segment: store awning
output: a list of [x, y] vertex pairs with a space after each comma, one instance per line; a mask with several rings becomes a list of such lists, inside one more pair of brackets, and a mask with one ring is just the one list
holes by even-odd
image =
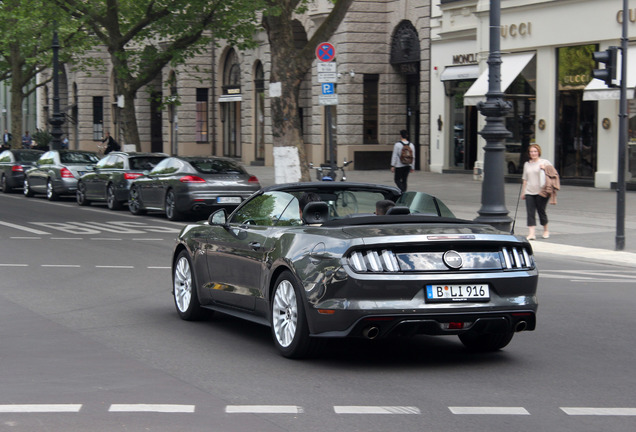
[[[620, 88], [609, 88], [602, 80], [596, 79], [592, 79], [589, 84], [584, 88], [583, 101], [615, 100], [620, 100]], [[634, 88], [636, 85], [636, 47], [628, 47], [627, 81], [626, 85], [627, 89], [626, 99], [634, 99]]]
[[479, 66], [475, 64], [473, 65], [451, 66], [446, 67], [440, 76], [440, 80], [443, 81], [466, 80], [475, 79], [479, 77]]
[[[501, 75], [501, 91], [505, 92], [512, 83], [534, 57], [536, 53], [532, 52], [533, 53], [502, 54]], [[464, 106], [476, 105], [479, 101], [485, 101], [489, 86], [488, 77], [489, 72], [487, 67], [464, 95]]]

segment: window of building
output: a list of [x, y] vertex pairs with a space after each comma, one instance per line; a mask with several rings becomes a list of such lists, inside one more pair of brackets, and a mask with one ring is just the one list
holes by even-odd
[[93, 98], [93, 141], [101, 141], [104, 133], [103, 126], [103, 112], [104, 114], [103, 105], [103, 97], [99, 96]]
[[379, 74], [364, 74], [363, 95], [363, 134], [364, 144], [378, 144], [378, 98], [379, 78]]
[[208, 141], [208, 88], [196, 88], [196, 125], [195, 127], [196, 141], [204, 143]]

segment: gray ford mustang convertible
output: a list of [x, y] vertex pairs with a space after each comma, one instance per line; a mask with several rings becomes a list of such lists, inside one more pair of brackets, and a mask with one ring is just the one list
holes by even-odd
[[[314, 354], [325, 338], [361, 337], [370, 339], [421, 334], [432, 335], [456, 335], [469, 350], [494, 351], [507, 346], [516, 331], [535, 330], [537, 305], [536, 293], [538, 276], [530, 244], [523, 238], [499, 231], [490, 226], [456, 218], [441, 201], [427, 194], [416, 192], [401, 193], [397, 188], [390, 186], [340, 182], [319, 182], [277, 185], [261, 189], [228, 215], [224, 209], [212, 213], [209, 220], [185, 226], [178, 237], [172, 261], [173, 295], [178, 314], [186, 321], [201, 318], [205, 310], [218, 311], [270, 326], [276, 347], [286, 357], [298, 358]], [[398, 204], [382, 216], [374, 214], [376, 201], [389, 199]]]

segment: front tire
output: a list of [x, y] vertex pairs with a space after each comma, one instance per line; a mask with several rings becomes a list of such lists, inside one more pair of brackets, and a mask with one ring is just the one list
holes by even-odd
[[34, 195], [34, 193], [30, 187], [28, 179], [25, 176], [23, 188], [23, 193], [25, 197], [33, 197]]
[[196, 278], [193, 269], [192, 263], [188, 253], [184, 249], [178, 255], [173, 268], [173, 293], [176, 309], [181, 319], [189, 321], [193, 321], [201, 319], [204, 313], [199, 301], [196, 286]]
[[9, 186], [6, 178], [3, 174], [0, 180], [0, 186], [3, 193], [9, 193], [11, 192], [11, 188]]
[[76, 196], [76, 200], [78, 205], [82, 206], [86, 206], [90, 205], [90, 201], [86, 198], [86, 187], [85, 183], [81, 182], [79, 182], [77, 187]]
[[50, 201], [55, 201], [59, 199], [59, 196], [55, 191], [53, 187], [53, 183], [51, 179], [48, 179], [46, 189], [46, 198]]
[[309, 336], [309, 331], [300, 289], [291, 272], [285, 270], [277, 279], [274, 285], [270, 317], [272, 334], [276, 347], [283, 356], [289, 358], [300, 358], [312, 355], [319, 342]]
[[459, 338], [466, 348], [474, 352], [492, 352], [500, 350], [509, 344], [513, 337], [514, 332], [498, 333], [482, 333], [468, 332], [459, 335]]
[[145, 210], [142, 207], [141, 198], [138, 190], [135, 186], [130, 188], [128, 204], [130, 212], [134, 215], [141, 215], [145, 214]]

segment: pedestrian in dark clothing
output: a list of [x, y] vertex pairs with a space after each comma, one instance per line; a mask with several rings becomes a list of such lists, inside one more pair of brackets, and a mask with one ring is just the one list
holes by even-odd
[[32, 138], [29, 134], [29, 131], [25, 131], [25, 135], [22, 138], [22, 147], [26, 149], [28, 149], [32, 148], [33, 142]]
[[409, 173], [414, 172], [415, 162], [415, 147], [408, 139], [408, 132], [405, 130], [400, 130], [401, 140], [395, 143], [392, 155], [391, 164], [391, 170], [394, 174], [394, 180], [399, 189], [404, 193], [407, 189], [407, 180]]
[[118, 151], [122, 148], [121, 147], [112, 136], [111, 137], [109, 130], [108, 132], [107, 130], [106, 135], [102, 141], [101, 142], [106, 144], [106, 148], [104, 151], [104, 155], [108, 154], [113, 151]]

